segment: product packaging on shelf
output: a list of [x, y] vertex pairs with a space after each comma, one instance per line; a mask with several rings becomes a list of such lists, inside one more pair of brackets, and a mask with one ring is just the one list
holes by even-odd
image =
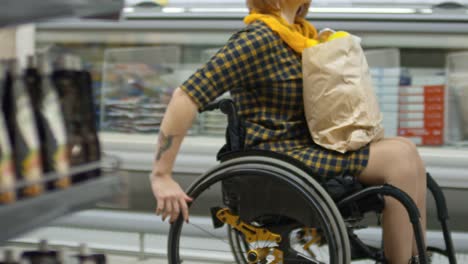
[[[38, 119], [37, 125], [39, 129], [40, 138], [42, 143], [44, 165], [44, 169], [46, 173], [54, 172], [58, 174], [59, 178], [48, 183], [50, 189], [63, 188], [69, 187], [71, 183], [70, 174], [70, 161], [66, 151], [67, 141], [63, 113], [61, 109], [59, 98], [54, 86], [51, 83], [51, 66], [44, 54], [38, 54], [36, 59], [37, 63], [37, 67], [31, 64], [27, 71], [32, 76], [40, 76], [37, 78], [31, 78], [29, 87], [30, 93], [35, 99], [33, 104], [35, 107]], [[31, 82], [36, 79], [38, 81]]]
[[26, 264], [106, 264], [106, 255], [94, 253], [89, 250], [86, 244], [81, 244], [78, 249], [78, 253], [74, 253], [70, 252], [64, 248], [60, 248], [56, 250], [52, 250], [49, 246], [47, 240], [40, 240], [37, 250], [23, 251], [25, 252], [20, 253], [20, 261], [15, 263], [15, 257], [12, 250], [5, 250], [3, 261], [0, 260], [0, 264], [19, 264], [17, 263]]
[[[179, 79], [183, 67], [180, 63], [181, 59], [181, 51], [179, 47], [171, 46], [163, 47], [106, 49], [103, 71], [101, 110], [101, 130], [125, 133], [154, 134], [159, 133], [162, 120], [174, 89], [180, 84]], [[193, 134], [197, 128], [193, 127], [187, 134]]]
[[[80, 173], [71, 179], [71, 167], [100, 161], [100, 148], [97, 132], [94, 105], [92, 97], [92, 83], [90, 74], [81, 68], [81, 62], [75, 57], [68, 55], [60, 55], [49, 60], [44, 53], [28, 57], [28, 64], [25, 70], [18, 68], [15, 61], [10, 61], [0, 68], [1, 99], [0, 132], [0, 204], [13, 202], [18, 198], [36, 196], [42, 193], [46, 189], [61, 189], [69, 187], [74, 182], [80, 182], [100, 175], [100, 169]], [[54, 176], [49, 180], [43, 176]], [[19, 189], [15, 186], [20, 183]]]
[[78, 255], [74, 256], [78, 261], [79, 264], [106, 264], [106, 256], [103, 254], [96, 254], [90, 253], [88, 248], [86, 244], [81, 244], [80, 247], [79, 251], [80, 251]]
[[13, 147], [15, 166], [15, 172], [17, 177], [17, 181], [27, 184], [19, 189], [17, 194], [21, 197], [27, 197], [36, 196], [40, 194], [45, 190], [42, 181], [43, 171], [41, 154], [40, 149], [40, 144], [30, 97], [27, 92], [23, 80], [22, 72], [14, 61], [9, 62], [9, 69], [6, 75], [7, 79], [7, 83], [5, 91], [4, 102], [4, 111], [9, 134]]
[[19, 264], [19, 262], [15, 261], [15, 259], [14, 254], [12, 250], [7, 249], [7, 250], [4, 251], [4, 254], [3, 261], [0, 261], [0, 264]]
[[445, 99], [446, 95], [445, 83], [446, 79], [442, 70], [437, 71], [433, 70], [429, 71], [425, 70], [410, 69], [401, 80], [400, 92], [399, 129], [399, 136], [407, 137], [418, 145], [435, 146], [444, 145], [444, 139], [445, 113], [446, 105]]
[[[92, 90], [92, 78], [89, 72], [82, 69], [82, 64], [80, 58], [75, 58], [75, 72], [78, 91], [77, 92], [80, 96], [80, 104], [81, 108], [80, 112], [82, 115], [81, 130], [82, 136], [84, 139], [86, 159], [87, 162], [98, 162], [101, 158], [101, 151], [96, 124], [95, 111], [95, 107]], [[89, 177], [97, 177], [101, 174], [99, 168], [91, 172]]]
[[384, 49], [373, 49], [365, 51], [366, 58], [370, 67], [370, 71], [375, 92], [379, 102], [379, 107], [383, 117], [382, 124], [385, 130], [385, 137], [395, 137], [398, 133], [398, 95], [400, 78], [402, 70], [400, 58], [401, 56], [399, 49], [391, 48]]
[[0, 62], [0, 204], [12, 203], [16, 200], [15, 181], [15, 175], [13, 155], [13, 148], [9, 136], [8, 129], [6, 124], [5, 117], [3, 109], [5, 85], [6, 85], [6, 79], [4, 78], [6, 73], [6, 68], [4, 63]]
[[[72, 56], [64, 55], [61, 59], [52, 75], [53, 84], [57, 90], [62, 111], [64, 116], [67, 142], [66, 154], [69, 158], [71, 167], [86, 164], [86, 143], [82, 133], [82, 125], [81, 104], [79, 87], [77, 87], [76, 76], [75, 72], [72, 69], [74, 64]], [[72, 181], [74, 183], [83, 181], [89, 178], [89, 173], [81, 173], [81, 174], [73, 176]]]
[[21, 263], [26, 264], [64, 264], [64, 260], [63, 260], [61, 255], [58, 251], [50, 250], [48, 247], [47, 241], [43, 240], [39, 242], [39, 247], [37, 251], [26, 251], [21, 254]]
[[400, 73], [400, 68], [370, 68], [373, 80], [373, 83], [377, 97], [379, 102], [379, 106], [383, 117], [382, 124], [385, 130], [385, 137], [395, 137], [398, 133], [398, 104], [399, 100], [398, 93]]

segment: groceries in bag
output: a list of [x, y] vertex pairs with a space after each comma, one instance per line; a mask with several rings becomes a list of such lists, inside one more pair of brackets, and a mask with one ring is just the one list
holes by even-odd
[[368, 64], [359, 42], [352, 36], [344, 32], [336, 32], [328, 36], [325, 42], [305, 49], [302, 58], [303, 62], [304, 102], [304, 108], [309, 130], [315, 143], [325, 148], [343, 153], [359, 149], [372, 142], [383, 138], [384, 132], [381, 123], [382, 117], [374, 90]]

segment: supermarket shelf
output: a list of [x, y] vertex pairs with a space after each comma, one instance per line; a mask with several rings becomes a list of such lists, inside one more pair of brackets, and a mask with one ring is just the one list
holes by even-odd
[[82, 0], [78, 1], [68, 0], [44, 0], [40, 1], [32, 0], [4, 0], [2, 3], [2, 9], [0, 9], [0, 27], [38, 21], [48, 19], [63, 17], [77, 17], [102, 16], [106, 17], [111, 16], [115, 16], [115, 14], [120, 14], [124, 4], [123, 0], [102, 0], [98, 1], [90, 0]]
[[[419, 152], [426, 165], [427, 169], [435, 179], [443, 188], [468, 189], [468, 148], [442, 147], [420, 147]], [[122, 158], [122, 169], [132, 171], [151, 171], [155, 148], [156, 147], [157, 135], [142, 135], [111, 133], [100, 133], [101, 141], [105, 152]], [[175, 164], [174, 173], [189, 174], [200, 174], [217, 165], [216, 156], [217, 151], [222, 147], [225, 141], [223, 137], [189, 136], [185, 138]]]
[[[245, 27], [241, 19], [220, 21], [203, 19], [190, 21], [179, 19], [168, 18], [167, 20], [125, 20], [111, 23], [107, 22], [86, 20], [61, 20], [38, 24], [37, 31], [37, 41], [47, 43], [84, 43], [91, 42], [114, 43], [126, 43], [134, 45], [136, 39], [145, 44], [178, 44], [223, 45], [233, 33]], [[313, 23], [318, 29], [328, 27], [348, 31], [363, 38], [363, 47], [438, 48], [465, 49], [468, 42], [466, 22], [454, 21], [421, 21], [417, 20], [409, 22], [400, 20], [376, 20], [371, 22], [355, 20], [319, 20], [313, 19]], [[76, 39], [76, 34], [80, 34], [80, 40]]]
[[[380, 14], [358, 13], [317, 13], [312, 10], [307, 14], [307, 19], [311, 21], [391, 21], [414, 22], [448, 22], [453, 23], [466, 22], [468, 18], [465, 14], [440, 14], [436, 13], [428, 14], [417, 13], [411, 14]], [[128, 20], [210, 20], [221, 21], [232, 20], [242, 20], [247, 14], [247, 12], [221, 12], [195, 12], [173, 13], [166, 13], [159, 11], [153, 11], [145, 9], [134, 12], [125, 13], [124, 18]]]
[[0, 226], [8, 228], [2, 228], [0, 235], [0, 244], [5, 243], [6, 241], [33, 229], [49, 223], [57, 218], [66, 214], [78, 211], [92, 206], [97, 202], [112, 197], [120, 192], [122, 182], [122, 178], [116, 175], [112, 176], [109, 175], [77, 184], [67, 189], [50, 192], [34, 198], [30, 198], [19, 201], [9, 205], [4, 205], [0, 207]]
[[[221, 17], [212, 17], [206, 16], [194, 17], [178, 15], [170, 16], [158, 13], [158, 17], [145, 19], [141, 14], [140, 18], [132, 20], [124, 20], [117, 22], [111, 22], [92, 20], [68, 19], [64, 19], [46, 22], [38, 24], [39, 30], [56, 30], [65, 29], [76, 30], [80, 29], [95, 30], [130, 30], [134, 29], [139, 30], [178, 31], [188, 31], [192, 30], [211, 31], [235, 31], [240, 29], [245, 26], [242, 20], [242, 16], [234, 17], [230, 17], [229, 14], [225, 14]], [[464, 34], [468, 32], [466, 25], [468, 18], [467, 16], [459, 16], [464, 19], [454, 20], [444, 20], [437, 16], [424, 16], [425, 20], [419, 19], [408, 19], [411, 17], [406, 17], [406, 19], [398, 19], [381, 15], [377, 16], [356, 16], [354, 20], [344, 14], [331, 20], [329, 16], [315, 17], [310, 20], [317, 28], [331, 27], [354, 32], [368, 32], [391, 33], [395, 32], [422, 33]], [[373, 23], [368, 23], [370, 19]]]

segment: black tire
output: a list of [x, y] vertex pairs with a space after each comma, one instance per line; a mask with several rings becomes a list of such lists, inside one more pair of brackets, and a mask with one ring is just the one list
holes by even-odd
[[[224, 162], [203, 175], [187, 189], [187, 194], [196, 200], [203, 192], [215, 184], [236, 177], [248, 177], [243, 175], [257, 175], [273, 178], [264, 178], [278, 180], [289, 186], [288, 188], [293, 188], [308, 202], [307, 206], [317, 212], [320, 219], [322, 231], [326, 238], [327, 243], [330, 249], [327, 263], [338, 264], [349, 264], [351, 258], [350, 249], [346, 226], [339, 212], [334, 203], [327, 193], [313, 177], [289, 163], [273, 158], [258, 156], [249, 156], [234, 159]], [[181, 264], [182, 262], [179, 253], [179, 240], [184, 223], [182, 218], [180, 218], [171, 226], [168, 239], [168, 258], [170, 264]], [[240, 237], [229, 234], [231, 248], [235, 248], [242, 245], [246, 246]], [[245, 258], [234, 250], [234, 258], [236, 262], [244, 264]]]

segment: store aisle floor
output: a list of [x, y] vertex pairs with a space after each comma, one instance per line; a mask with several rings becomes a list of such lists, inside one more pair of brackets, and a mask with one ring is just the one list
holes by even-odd
[[[13, 241], [9, 244], [9, 248], [13, 248], [15, 252], [15, 256], [19, 256], [20, 252], [37, 248], [37, 242], [41, 239], [48, 239], [52, 249], [62, 248], [66, 248], [67, 255], [76, 254], [76, 249], [80, 243], [86, 243], [93, 251], [106, 253], [108, 264], [167, 264], [167, 257], [166, 245], [167, 237], [162, 235], [147, 235], [144, 242], [146, 258], [143, 260], [139, 258], [140, 254], [138, 235], [130, 233], [64, 228], [51, 227], [39, 229]], [[184, 260], [184, 264], [223, 264], [232, 263], [230, 250], [228, 246], [224, 247], [222, 243], [215, 243], [209, 239], [198, 237], [194, 237], [192, 243], [191, 250], [184, 253], [192, 257]], [[448, 264], [448, 260], [444, 257], [438, 256], [434, 256], [432, 264]], [[468, 254], [457, 254], [458, 263], [468, 263]], [[375, 262], [367, 261], [359, 261], [352, 264], [372, 264]], [[0, 247], [0, 252], [4, 249]]]
[[[149, 258], [142, 260], [134, 256], [124, 256], [111, 254], [107, 254], [107, 263], [110, 264], [168, 264], [167, 259], [163, 258]], [[22, 247], [17, 246], [13, 247], [7, 247], [14, 251], [15, 256], [18, 256], [22, 251], [27, 250], [31, 250], [31, 247]], [[435, 256], [432, 261], [432, 263], [437, 264], [448, 264], [448, 261], [445, 257]], [[468, 263], [468, 255], [462, 254], [457, 254], [457, 259], [458, 263]], [[184, 262], [184, 264], [212, 264], [216, 263], [221, 264], [226, 264], [228, 263], [212, 262], [207, 262], [205, 261], [201, 262], [192, 261], [188, 262]], [[376, 262], [368, 261], [359, 261], [351, 263], [355, 264], [373, 264]], [[0, 250], [4, 250], [5, 248], [0, 247]]]

